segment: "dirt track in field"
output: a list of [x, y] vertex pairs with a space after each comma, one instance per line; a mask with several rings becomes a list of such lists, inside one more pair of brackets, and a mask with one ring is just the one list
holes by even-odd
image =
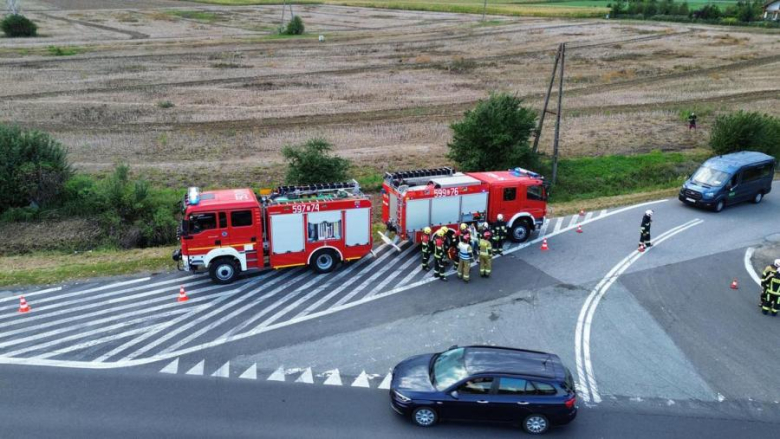
[[[780, 114], [780, 88], [776, 80], [780, 34], [721, 27], [594, 20], [576, 21], [499, 17], [488, 26], [480, 25], [478, 16], [321, 6], [296, 6], [311, 35], [301, 39], [275, 39], [272, 32], [280, 17], [278, 6], [228, 8], [175, 2], [115, 2], [73, 1], [34, 2], [28, 14], [40, 24], [44, 38], [21, 41], [0, 39], [0, 120], [48, 130], [69, 146], [77, 168], [102, 172], [121, 159], [155, 179], [172, 184], [267, 184], [279, 179], [281, 146], [321, 135], [331, 141], [339, 154], [354, 159], [362, 168], [375, 170], [442, 165], [449, 135], [448, 124], [493, 90], [514, 92], [539, 109], [558, 43], [568, 43], [561, 151], [566, 155], [628, 153], [655, 149], [678, 150], [706, 146], [708, 124], [721, 112], [748, 108]], [[696, 110], [702, 130], [689, 134], [679, 114], [682, 110]], [[48, 46], [77, 47], [73, 56], [51, 56]], [[543, 150], [549, 149], [552, 125], [548, 124], [540, 142]], [[315, 39], [320, 33], [327, 39], [322, 44]]]

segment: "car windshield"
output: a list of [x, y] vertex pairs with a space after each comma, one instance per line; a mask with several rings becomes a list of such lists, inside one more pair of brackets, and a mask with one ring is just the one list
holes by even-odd
[[709, 167], [700, 167], [692, 178], [694, 182], [702, 185], [713, 186], [720, 186], [729, 180], [729, 174]]
[[438, 390], [443, 390], [467, 376], [464, 359], [465, 348], [457, 348], [442, 353], [435, 357], [434, 363], [432, 369], [432, 381]]

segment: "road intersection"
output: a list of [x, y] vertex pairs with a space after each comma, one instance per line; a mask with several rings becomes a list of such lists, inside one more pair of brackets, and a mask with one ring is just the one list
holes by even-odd
[[[584, 406], [596, 410], [631, 407], [658, 414], [722, 417], [771, 425], [780, 419], [780, 378], [772, 371], [780, 356], [772, 337], [780, 321], [761, 315], [756, 306], [758, 288], [748, 262], [752, 248], [776, 232], [780, 204], [772, 194], [760, 205], [740, 204], [719, 214], [688, 208], [673, 199], [549, 220], [532, 242], [510, 247], [494, 263], [494, 276], [464, 284], [455, 279], [442, 283], [419, 269], [417, 249], [405, 244], [399, 252], [385, 246], [374, 257], [352, 263], [322, 277], [301, 269], [264, 272], [229, 286], [215, 286], [205, 277], [176, 273], [25, 291], [33, 311], [24, 315], [16, 314], [17, 290], [0, 297], [0, 365], [0, 369], [35, 366], [56, 366], [68, 369], [116, 369], [89, 373], [153, 379], [188, 379], [188, 387], [218, 379], [254, 387], [268, 382], [300, 388], [369, 388], [383, 401], [389, 369], [407, 355], [444, 349], [453, 344], [499, 344], [556, 352], [573, 371]], [[655, 211], [654, 246], [643, 254], [636, 251], [641, 213], [650, 205]], [[190, 301], [175, 302], [179, 285], [185, 285]], [[550, 251], [539, 250], [541, 238], [548, 238]], [[740, 279], [740, 290], [728, 288], [733, 277]]]

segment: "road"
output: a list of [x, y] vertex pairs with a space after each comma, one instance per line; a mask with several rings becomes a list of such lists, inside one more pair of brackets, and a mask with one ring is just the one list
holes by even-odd
[[[385, 391], [389, 368], [408, 355], [445, 349], [454, 344], [497, 344], [556, 352], [575, 373], [583, 414], [572, 426], [553, 432], [553, 437], [765, 437], [780, 424], [780, 374], [774, 373], [780, 354], [771, 334], [777, 334], [780, 319], [761, 315], [756, 304], [758, 291], [745, 264], [745, 252], [779, 231], [780, 199], [772, 192], [761, 205], [741, 204], [718, 214], [686, 207], [675, 199], [552, 219], [533, 242], [508, 247], [505, 256], [494, 260], [494, 276], [465, 284], [452, 277], [444, 284], [418, 269], [417, 250], [407, 245], [399, 252], [383, 246], [377, 255], [323, 276], [296, 269], [261, 273], [228, 287], [214, 287], [206, 278], [177, 273], [38, 288], [25, 291], [33, 312], [16, 314], [18, 291], [0, 292], [0, 382], [14, 420], [34, 416], [43, 437], [74, 419], [73, 436], [93, 431], [110, 434], [112, 428], [154, 436], [154, 432], [215, 436], [203, 420], [236, 437], [274, 432], [269, 437], [315, 437], [375, 435], [453, 437], [487, 431], [499, 438], [517, 431], [500, 427], [451, 425], [430, 431], [411, 429], [388, 412]], [[643, 254], [636, 251], [640, 218], [645, 208], [655, 209], [653, 232], [655, 246]], [[182, 283], [191, 299], [183, 304], [174, 300]], [[540, 237], [547, 237], [550, 250], [540, 251]], [[734, 277], [741, 283], [737, 291], [728, 287]]]
[[[470, 424], [442, 424], [430, 429], [415, 427], [390, 410], [387, 392], [350, 388], [328, 388], [321, 386], [207, 378], [120, 373], [116, 371], [89, 371], [57, 368], [44, 370], [9, 365], [0, 384], [3, 395], [13, 395], [13, 399], [4, 396], [0, 403], [0, 433], [2, 437], [33, 438], [56, 437], [60, 439], [94, 437], [128, 438], [149, 437], [182, 438], [335, 438], [470, 438], [474, 437], [515, 438], [520, 434], [517, 427]], [[736, 419], [728, 413], [704, 407], [697, 409], [641, 409], [621, 404], [582, 409], [577, 421], [568, 426], [552, 430], [547, 437], [608, 438], [699, 438], [718, 439], [774, 437], [777, 425]]]

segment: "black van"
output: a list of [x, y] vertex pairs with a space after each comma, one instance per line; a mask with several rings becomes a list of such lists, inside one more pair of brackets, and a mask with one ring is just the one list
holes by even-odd
[[679, 195], [679, 200], [686, 204], [709, 208], [719, 213], [725, 206], [749, 200], [757, 204], [771, 191], [775, 165], [775, 158], [766, 154], [758, 152], [744, 151], [710, 158], [684, 183]]

